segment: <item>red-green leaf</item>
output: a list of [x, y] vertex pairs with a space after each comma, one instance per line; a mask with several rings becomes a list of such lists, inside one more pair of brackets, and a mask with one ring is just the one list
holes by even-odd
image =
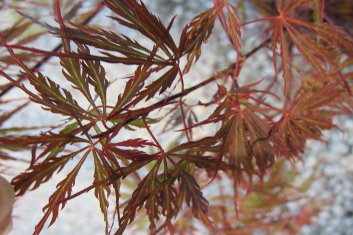
[[[98, 185], [95, 189], [95, 195], [99, 202], [101, 211], [103, 215], [105, 223], [106, 223], [106, 233], [108, 233], [109, 226], [108, 215], [108, 211], [109, 203], [107, 199], [110, 195], [111, 191], [108, 185]], [[107, 172], [97, 154], [94, 150], [93, 152], [95, 170], [94, 175], [94, 183], [99, 182], [105, 180], [109, 178], [107, 174]]]
[[90, 150], [88, 150], [80, 160], [79, 162], [72, 171], [68, 174], [66, 178], [59, 183], [55, 192], [50, 196], [48, 204], [42, 209], [46, 212], [45, 213], [43, 217], [37, 225], [36, 225], [34, 233], [35, 235], [39, 235], [43, 228], [50, 215], [52, 216], [49, 226], [53, 224], [56, 220], [58, 216], [59, 212], [60, 204], [62, 203], [61, 209], [63, 209], [66, 203], [67, 202], [62, 202], [62, 199], [63, 200], [71, 195], [72, 191], [72, 187], [74, 186], [76, 177], [82, 165], [86, 159], [86, 158], [90, 152]]

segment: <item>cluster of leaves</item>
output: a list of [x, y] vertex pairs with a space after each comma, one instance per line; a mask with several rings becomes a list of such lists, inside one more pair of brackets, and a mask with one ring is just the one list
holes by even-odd
[[[74, 159], [78, 162], [68, 175], [60, 182], [44, 208], [44, 215], [37, 225], [34, 234], [39, 234], [49, 219], [51, 225], [56, 221], [60, 209], [71, 199], [92, 189], [99, 202], [106, 226], [106, 234], [110, 233], [110, 219], [109, 208], [113, 210], [117, 221], [117, 234], [122, 234], [142, 210], [147, 214], [151, 234], [167, 230], [187, 234], [187, 229], [194, 230], [192, 226], [184, 229], [177, 215], [184, 214], [197, 218], [212, 231], [233, 231], [235, 223], [243, 223], [240, 231], [272, 224], [253, 220], [269, 214], [258, 212], [259, 207], [273, 208], [293, 200], [288, 192], [277, 197], [277, 193], [288, 190], [288, 182], [281, 182], [283, 170], [273, 171], [269, 180], [265, 176], [269, 168], [282, 169], [284, 160], [301, 158], [307, 139], [321, 139], [322, 131], [334, 128], [332, 116], [351, 112], [353, 108], [351, 87], [353, 55], [353, 37], [349, 31], [326, 17], [324, 1], [302, 0], [251, 1], [265, 16], [250, 22], [241, 22], [237, 14], [244, 1], [213, 0], [213, 7], [197, 15], [185, 26], [177, 41], [171, 33], [175, 17], [165, 24], [147, 8], [141, 0], [106, 0], [102, 2], [92, 1], [94, 8], [82, 13], [78, 4], [68, 0], [64, 7], [59, 0], [54, 0], [53, 4], [57, 26], [46, 24], [22, 13], [29, 21], [25, 23], [18, 22], [0, 34], [0, 41], [3, 52], [1, 76], [10, 82], [2, 87], [3, 95], [13, 86], [26, 93], [31, 101], [40, 105], [45, 111], [64, 116], [67, 122], [65, 127], [59, 126], [37, 135], [21, 135], [2, 132], [0, 146], [13, 146], [32, 149], [28, 168], [11, 180], [18, 197], [39, 187]], [[224, 31], [237, 57], [227, 68], [193, 86], [185, 87], [185, 82], [202, 53], [202, 47], [212, 34], [217, 20]], [[220, 180], [219, 175], [224, 173], [233, 181], [233, 200], [236, 217], [224, 217], [228, 213], [225, 206], [211, 206], [201, 189], [201, 181], [209, 180], [211, 185]], [[260, 49], [267, 49], [272, 55], [274, 76], [270, 80], [251, 83], [242, 80], [241, 72], [247, 61]], [[113, 105], [107, 89], [115, 89], [104, 68], [105, 63], [125, 64], [135, 69], [134, 74], [125, 78], [125, 87]], [[62, 40], [61, 44], [51, 52], [26, 46], [30, 41], [41, 37], [42, 33], [21, 38], [21, 32], [35, 22]], [[87, 26], [88, 21], [102, 8], [108, 8], [112, 13], [111, 20], [138, 33], [139, 37], [135, 38], [103, 28]], [[53, 75], [47, 76], [38, 70], [50, 57], [58, 57], [65, 80], [86, 102], [79, 102], [74, 94], [53, 79]], [[198, 103], [210, 111], [209, 117], [195, 115], [194, 105], [189, 104], [186, 96], [207, 85], [219, 87], [207, 103]], [[76, 177], [88, 158], [94, 160], [93, 185], [73, 194]], [[258, 45], [248, 53], [243, 53], [241, 33], [249, 25], [264, 23], [266, 30], [250, 36], [258, 39]], [[165, 134], [181, 131], [181, 137], [164, 148], [155, 129], [158, 123], [176, 116], [180, 118], [164, 129]], [[147, 136], [122, 140], [122, 132], [138, 129], [144, 130]], [[203, 126], [212, 126], [216, 131], [198, 139], [193, 139], [193, 133]], [[122, 191], [130, 181], [137, 183], [126, 201], [122, 199]], [[229, 194], [220, 193], [218, 202], [228, 204]], [[24, 108], [23, 105], [13, 111], [2, 116], [0, 124], [18, 110]], [[288, 218], [279, 218], [284, 223], [274, 226], [278, 229], [290, 223]], [[18, 69], [21, 73], [17, 81], [9, 72]], [[168, 110], [163, 119], [157, 116], [157, 111]], [[245, 198], [239, 197], [245, 188], [249, 193]], [[76, 15], [84, 15], [85, 20], [75, 20]], [[110, 207], [110, 197], [115, 197], [115, 205]], [[253, 185], [253, 179], [267, 183]], [[5, 154], [1, 153], [1, 159], [12, 159]], [[249, 209], [253, 197], [259, 198]], [[37, 65], [29, 53], [39, 59]], [[266, 82], [271, 85], [264, 87], [260, 85]], [[191, 209], [185, 214], [185, 206]], [[30, 84], [22, 83], [26, 79]]]
[[[319, 213], [324, 203], [320, 200], [308, 201], [313, 199], [305, 197], [305, 191], [309, 189], [312, 183], [315, 178], [314, 174], [303, 180], [299, 183], [295, 182], [298, 178], [298, 171], [293, 167], [288, 165], [285, 159], [281, 159], [275, 163], [269, 172], [266, 178], [266, 183], [255, 185], [252, 187], [250, 193], [238, 199], [239, 209], [239, 216], [237, 217], [234, 213], [233, 196], [229, 187], [225, 182], [231, 181], [232, 175], [220, 174], [219, 180], [207, 186], [218, 190], [216, 195], [210, 197], [209, 216], [214, 222], [214, 226], [210, 231], [215, 234], [255, 234], [261, 231], [266, 231], [266, 234], [275, 234], [279, 232], [286, 234], [299, 234], [302, 226], [307, 225], [311, 223], [311, 218]], [[192, 211], [185, 208], [181, 213], [183, 218], [188, 219], [179, 219], [171, 230], [178, 234], [188, 234], [192, 231], [197, 230], [198, 222], [193, 218]], [[296, 214], [289, 209], [289, 204], [296, 202], [298, 208]]]

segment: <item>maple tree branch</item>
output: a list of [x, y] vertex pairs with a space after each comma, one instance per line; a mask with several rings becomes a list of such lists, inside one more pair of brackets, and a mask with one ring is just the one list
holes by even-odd
[[[162, 100], [145, 108], [141, 108], [147, 112], [137, 112], [137, 114], [131, 117], [125, 121], [125, 125], [137, 119], [142, 116], [147, 116], [150, 112], [156, 108], [160, 107], [162, 105], [181, 97], [185, 96], [194, 91], [220, 78], [223, 78], [228, 75], [232, 75], [232, 73], [235, 67], [236, 67], [236, 63], [233, 63], [230, 65], [225, 69], [219, 72], [215, 75], [189, 88], [185, 89], [185, 90]], [[248, 58], [263, 47], [264, 46], [272, 40], [268, 38], [249, 52], [244, 55], [244, 58]], [[97, 135], [92, 136], [92, 138], [100, 138], [106, 135], [111, 133], [115, 130], [116, 126], [114, 126], [109, 129], [108, 130]]]
[[267, 44], [270, 42], [271, 42], [271, 38], [268, 38], [268, 39], [264, 41], [254, 48], [249, 52], [245, 55], [244, 54], [245, 58], [251, 57], [254, 53], [255, 53], [265, 46]]
[[[104, 1], [101, 1], [97, 6], [95, 10], [85, 19], [82, 21], [82, 25], [85, 25], [89, 23], [94, 17], [98, 15], [98, 14], [101, 10], [105, 4], [104, 5]], [[53, 57], [53, 55], [48, 55], [43, 58], [36, 64], [30, 69], [33, 71], [37, 70], [40, 68], [44, 65], [49, 61], [49, 59]], [[6, 94], [16, 86], [12, 84], [10, 85], [0, 92], [0, 98]], [[53, 48], [51, 52], [55, 52], [59, 51], [62, 47], [63, 46], [62, 43], [59, 43], [54, 49]], [[25, 75], [19, 75], [18, 74], [19, 78], [17, 81], [17, 83], [19, 83], [25, 80], [26, 80], [27, 76]]]
[[[233, 70], [236, 66], [236, 63], [234, 63], [230, 65], [225, 69], [219, 72], [215, 75], [189, 88], [188, 88], [181, 92], [162, 100], [156, 103], [155, 105], [159, 105], [168, 102], [186, 95], [220, 78], [222, 78], [226, 76], [227, 75], [231, 75]], [[264, 41], [254, 48], [249, 52], [244, 55], [244, 58], [248, 58], [250, 57], [272, 40], [269, 37], [268, 39]]]

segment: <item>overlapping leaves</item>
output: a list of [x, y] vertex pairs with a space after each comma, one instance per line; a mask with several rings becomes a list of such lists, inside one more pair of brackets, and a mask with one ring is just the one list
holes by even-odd
[[322, 131], [334, 128], [335, 126], [332, 122], [332, 116], [338, 113], [344, 113], [344, 111], [340, 109], [340, 106], [335, 104], [335, 100], [339, 99], [343, 92], [339, 82], [335, 82], [320, 88], [306, 89], [300, 89], [297, 93], [295, 99], [287, 112], [285, 113], [280, 121], [276, 123], [274, 130], [275, 135], [278, 135], [288, 149], [285, 154], [291, 156], [297, 156], [304, 151], [304, 147], [307, 139], [316, 139], [320, 140], [322, 135]]
[[[298, 19], [295, 14], [300, 14], [300, 7], [309, 4], [314, 5], [312, 0], [304, 1], [283, 1], [277, 0], [276, 4], [279, 15], [274, 17], [271, 27], [272, 31], [271, 39], [272, 41], [273, 61], [277, 72], [277, 50], [280, 50], [282, 69], [285, 82], [284, 93], [288, 102], [290, 99], [290, 88], [293, 84], [292, 69], [293, 57], [292, 44], [299, 50], [300, 54], [312, 67], [323, 75], [329, 73], [329, 71], [337, 69], [340, 65], [337, 61], [337, 56], [342, 52], [350, 54], [353, 46], [353, 37], [341, 28], [334, 25], [322, 22], [322, 16], [315, 22], [307, 22], [306, 19]], [[323, 7], [313, 10], [320, 12]]]
[[[64, 207], [68, 200], [92, 189], [99, 202], [106, 226], [106, 233], [109, 233], [109, 197], [114, 195], [118, 226], [117, 234], [122, 234], [128, 225], [132, 223], [143, 207], [148, 216], [151, 232], [156, 233], [171, 227], [176, 217], [185, 204], [191, 208], [191, 213], [210, 229], [213, 225], [208, 215], [209, 203], [201, 190], [199, 173], [206, 171], [209, 178], [216, 180], [219, 170], [233, 176], [234, 183], [233, 187], [236, 194], [239, 185], [245, 184], [252, 190], [251, 180], [254, 174], [262, 178], [279, 156], [299, 156], [304, 150], [305, 141], [310, 138], [320, 139], [322, 130], [333, 128], [332, 116], [343, 112], [345, 106], [336, 102], [350, 102], [349, 74], [341, 74], [340, 53], [352, 56], [353, 38], [340, 28], [322, 21], [322, 17], [313, 23], [297, 18], [296, 10], [310, 5], [313, 1], [277, 0], [276, 5], [279, 15], [272, 16], [271, 33], [273, 58], [277, 74], [277, 53], [280, 52], [284, 80], [284, 100], [276, 99], [284, 104], [281, 110], [265, 100], [265, 96], [278, 97], [272, 93], [273, 85], [266, 89], [252, 89], [261, 82], [241, 86], [241, 68], [243, 64], [241, 53], [240, 26], [237, 7], [226, 0], [213, 0], [214, 6], [194, 17], [181, 33], [179, 45], [174, 42], [170, 32], [174, 18], [166, 25], [156, 16], [150, 12], [142, 1], [132, 0], [104, 0], [105, 4], [113, 13], [112, 19], [119, 24], [139, 32], [152, 43], [147, 45], [138, 40], [110, 31], [66, 22], [71, 13], [61, 14], [60, 0], [54, 0], [54, 6], [59, 27], [52, 27], [35, 20], [34, 22], [45, 26], [62, 39], [63, 52], [48, 52], [19, 45], [9, 45], [12, 39], [17, 37], [21, 29], [27, 28], [29, 24], [18, 24], [1, 34], [1, 43], [33, 87], [35, 91], [16, 81], [6, 71], [0, 70], [1, 74], [46, 110], [68, 117], [66, 127], [59, 126], [51, 131], [34, 136], [1, 136], [0, 141], [1, 146], [15, 144], [25, 147], [32, 147], [32, 160], [27, 170], [14, 178], [13, 184], [18, 195], [37, 188], [66, 166], [72, 158], [78, 161], [66, 178], [60, 182], [44, 210], [44, 216], [36, 227], [35, 234], [39, 234], [51, 216], [50, 225], [56, 221], [60, 208]], [[184, 89], [183, 75], [189, 72], [196, 61], [200, 58], [202, 45], [207, 42], [218, 18], [238, 57], [228, 68], [192, 87]], [[215, 128], [214, 135], [195, 140], [188, 136], [177, 140], [171, 150], [165, 152], [147, 125], [160, 121], [151, 114], [179, 98], [179, 102], [172, 111], [181, 114], [172, 129], [183, 125], [184, 133], [200, 126], [211, 125]], [[14, 49], [26, 50], [59, 58], [64, 77], [88, 103], [88, 108], [78, 102], [68, 89], [64, 89], [51, 78], [28, 66]], [[223, 81], [218, 83], [218, 90], [208, 103], [199, 102], [199, 105], [216, 107], [205, 121], [197, 123], [197, 119], [187, 122], [183, 105], [188, 106], [187, 112], [193, 113], [192, 107], [185, 98], [187, 94], [218, 79]], [[119, 63], [137, 66], [135, 72], [129, 76], [121, 93], [113, 93], [117, 99], [115, 105], [109, 104], [107, 94], [109, 83], [102, 62]], [[94, 165], [93, 184], [74, 194], [73, 189], [78, 173], [86, 160], [92, 157]], [[317, 82], [312, 75], [312, 83], [304, 84], [295, 92], [294, 67], [300, 76], [312, 68], [317, 72]], [[142, 128], [148, 132], [153, 142], [141, 136], [126, 140], [119, 139], [121, 130], [133, 131], [131, 126]], [[128, 201], [121, 202], [120, 186], [132, 178], [136, 181], [136, 186]], [[294, 46], [310, 65], [301, 70], [294, 61]], [[168, 89], [177, 85], [177, 81], [182, 81], [182, 89], [180, 93]], [[3, 115], [0, 124], [21, 108]], [[162, 100], [147, 106], [144, 102], [154, 98]], [[181, 69], [180, 58], [186, 56], [186, 65]], [[259, 46], [249, 56], [265, 45]], [[101, 131], [100, 123], [105, 130]]]

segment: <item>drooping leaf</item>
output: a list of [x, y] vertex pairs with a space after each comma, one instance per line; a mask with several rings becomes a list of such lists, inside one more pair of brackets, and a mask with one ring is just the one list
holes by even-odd
[[[53, 224], [56, 220], [57, 219], [60, 207], [60, 202], [67, 197], [71, 195], [72, 191], [72, 187], [73, 187], [75, 183], [76, 177], [82, 165], [90, 152], [90, 150], [88, 150], [82, 157], [79, 162], [72, 171], [68, 174], [66, 178], [59, 183], [58, 183], [56, 191], [50, 196], [48, 204], [42, 209], [46, 212], [45, 213], [43, 217], [36, 226], [35, 229], [34, 233], [35, 235], [39, 235], [49, 217], [52, 216], [49, 226]], [[63, 202], [61, 206], [62, 210], [67, 202]]]
[[33, 190], [37, 188], [42, 184], [48, 181], [56, 171], [60, 171], [65, 165], [73, 156], [71, 155], [65, 156], [48, 158], [41, 163], [36, 164], [32, 166], [25, 172], [17, 176], [12, 180], [12, 184], [14, 185], [14, 189], [17, 195], [22, 195], [29, 190]]
[[[237, 185], [244, 181], [244, 173], [248, 175], [250, 182], [254, 174], [256, 174], [263, 177], [267, 169], [273, 164], [275, 157], [278, 153], [271, 142], [270, 126], [267, 120], [264, 120], [256, 115], [249, 106], [236, 112], [223, 128], [225, 133], [222, 151], [223, 156], [228, 159], [229, 163], [235, 167], [233, 171], [235, 192], [237, 192]], [[248, 186], [251, 187], [251, 182]]]
[[145, 178], [142, 180], [134, 191], [129, 201], [124, 210], [122, 218], [122, 222], [117, 232], [117, 234], [122, 234], [126, 226], [131, 223], [134, 219], [137, 211], [138, 210], [143, 207], [144, 203], [151, 198], [153, 200], [155, 200], [155, 193], [150, 191], [154, 191], [156, 190], [155, 186], [156, 186], [155, 178], [157, 174], [159, 166], [159, 163], [158, 163], [154, 165], [154, 166]]
[[[110, 195], [111, 191], [108, 185], [100, 185], [96, 187], [95, 188], [95, 195], [99, 202], [101, 211], [103, 215], [105, 223], [106, 223], [106, 233], [108, 233], [109, 225], [108, 215], [108, 211], [109, 203], [107, 199]], [[93, 151], [94, 163], [95, 168], [94, 177], [94, 182], [100, 182], [110, 177], [106, 173], [110, 174], [105, 169], [103, 165], [103, 164], [95, 151]]]
[[124, 214], [122, 218], [122, 222], [123, 226], [120, 227], [117, 234], [122, 234], [124, 227], [131, 223], [135, 216], [137, 211], [144, 206], [148, 215], [150, 223], [150, 230], [155, 232], [157, 223], [163, 214], [169, 222], [177, 213], [179, 209], [176, 202], [177, 192], [173, 182], [176, 180], [176, 171], [165, 168], [163, 173], [157, 174], [160, 167], [161, 161], [157, 161], [156, 163], [150, 171], [138, 185], [134, 191], [124, 210]]
[[214, 7], [206, 11], [193, 18], [193, 20], [186, 26], [182, 32], [180, 40], [179, 49], [182, 55], [187, 54], [187, 63], [183, 71], [185, 74], [189, 71], [192, 64], [197, 61], [201, 54], [201, 47], [203, 43], [206, 43], [212, 32], [219, 8]]
[[212, 228], [212, 224], [208, 217], [208, 201], [203, 195], [200, 188], [199, 184], [198, 184], [193, 176], [183, 170], [179, 167], [178, 170], [179, 175], [180, 173], [179, 181], [180, 179], [180, 188], [185, 194], [185, 199], [188, 206], [192, 208], [193, 215], [197, 218], [201, 220], [204, 224]]
[[334, 105], [335, 100], [337, 100], [342, 91], [337, 82], [320, 88], [302, 89], [299, 90], [295, 99], [287, 112], [283, 116], [281, 120], [277, 122], [274, 128], [275, 133], [288, 149], [285, 154], [288, 156], [297, 156], [304, 151], [305, 144], [307, 139], [315, 139], [320, 140], [322, 136], [322, 131], [334, 128], [335, 126], [332, 122], [331, 117], [340, 110]]

